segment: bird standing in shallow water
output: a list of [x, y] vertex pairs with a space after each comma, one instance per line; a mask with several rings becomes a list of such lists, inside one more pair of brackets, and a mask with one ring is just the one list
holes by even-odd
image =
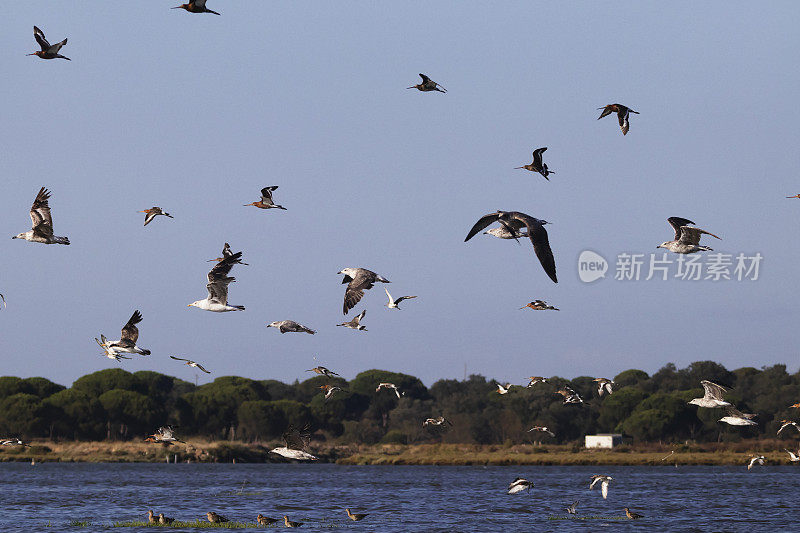
[[268, 526], [278, 522], [278, 519], [268, 518], [270, 517], [265, 517], [261, 514], [257, 514], [257, 523], [262, 526]]
[[159, 518], [158, 523], [162, 525], [166, 525], [170, 524], [176, 520], [174, 518], [166, 517], [163, 513], [159, 513]]
[[348, 507], [346, 511], [349, 518], [354, 521], [359, 521], [365, 518], [369, 514], [361, 513], [352, 513]]
[[624, 508], [627, 518], [628, 518], [632, 520], [638, 519], [643, 517], [643, 515], [636, 513], [627, 508], [628, 507]]
[[543, 163], [542, 156], [543, 152], [547, 150], [547, 147], [542, 147], [533, 151], [533, 160], [531, 164], [521, 166], [514, 169], [523, 169], [534, 172], [540, 173], [545, 179], [549, 181], [548, 175], [556, 172], [549, 170], [547, 164]]
[[286, 515], [283, 516], [284, 519], [285, 525], [287, 527], [295, 528], [293, 527], [299, 527], [304, 523], [298, 522], [290, 521]]
[[207, 512], [207, 517], [209, 522], [214, 523], [225, 523], [229, 521], [227, 518], [212, 511], [213, 512]]
[[610, 104], [600, 108], [597, 108], [603, 110], [598, 120], [612, 113], [617, 113], [619, 124], [623, 134], [626, 135], [629, 130], [629, 114], [632, 113], [639, 114], [639, 113], [621, 104]]
[[205, 6], [207, 0], [191, 0], [187, 3], [171, 8], [174, 9], [183, 9], [191, 13], [210, 13], [220, 15], [220, 13], [213, 11], [209, 9]]
[[35, 38], [41, 48], [41, 50], [26, 55], [35, 55], [43, 59], [50, 59], [59, 58], [67, 60], [71, 59], [59, 54], [60, 49], [67, 43], [67, 38], [60, 42], [52, 45], [47, 41], [43, 32], [38, 27], [34, 26], [33, 29]]
[[406, 89], [413, 89], [415, 88], [422, 92], [439, 91], [437, 92], [447, 93], [446, 89], [437, 83], [432, 80], [424, 74], [420, 73], [419, 75], [422, 79], [422, 83], [408, 87]]

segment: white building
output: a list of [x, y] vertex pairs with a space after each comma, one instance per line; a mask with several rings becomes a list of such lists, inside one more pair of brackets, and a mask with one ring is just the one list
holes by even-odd
[[585, 448], [612, 448], [623, 443], [623, 438], [621, 434], [599, 434], [595, 435], [585, 435]]

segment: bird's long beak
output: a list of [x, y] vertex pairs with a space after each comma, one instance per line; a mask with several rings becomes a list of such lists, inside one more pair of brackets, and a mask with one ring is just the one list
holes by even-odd
[[[415, 87], [417, 86], [410, 86], [412, 87], [407, 87], [407, 89], [417, 88]], [[36, 55], [34, 54], [28, 54], [31, 55]]]
[[525, 167], [520, 166], [522, 167], [514, 167], [514, 169], [522, 169]]
[[36, 55], [36, 53], [30, 53], [28, 54], [25, 55], [28, 56]]

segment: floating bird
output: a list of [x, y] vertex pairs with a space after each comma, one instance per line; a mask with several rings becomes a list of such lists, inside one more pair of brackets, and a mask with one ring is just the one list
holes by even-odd
[[524, 490], [530, 491], [530, 489], [534, 487], [533, 483], [521, 477], [517, 477], [515, 480], [510, 483], [508, 487], [507, 494], [515, 494], [520, 492]]
[[603, 111], [598, 119], [599, 120], [612, 113], [617, 113], [619, 124], [623, 134], [626, 135], [629, 130], [629, 114], [632, 113], [639, 114], [639, 113], [621, 104], [610, 104], [597, 109], [602, 109]]
[[543, 268], [552, 281], [557, 283], [555, 262], [544, 225], [549, 222], [537, 219], [521, 212], [510, 211], [512, 212], [499, 211], [482, 216], [465, 237], [465, 242], [469, 240], [476, 234], [494, 222], [498, 222], [510, 232], [515, 233], [523, 227], [526, 227], [536, 255]]
[[405, 392], [401, 393], [398, 388], [397, 386], [392, 383], [380, 383], [376, 389], [376, 392], [378, 392], [383, 388], [389, 389], [393, 390], [396, 395], [398, 399], [402, 396], [400, 395], [405, 395]]
[[205, 7], [206, 0], [190, 0], [189, 3], [183, 4], [179, 6], [174, 7], [171, 9], [183, 9], [191, 13], [211, 13], [215, 14], [220, 15], [220, 13], [213, 11]]
[[529, 233], [525, 232], [516, 230], [511, 231], [503, 226], [492, 228], [482, 233], [491, 235], [501, 239], [513, 239], [517, 240], [517, 244], [520, 244], [518, 240], [520, 238], [527, 238]]
[[284, 519], [285, 525], [288, 528], [300, 527], [303, 523], [299, 522], [290, 521], [286, 515], [283, 516]]
[[800, 461], [800, 451], [799, 449], [797, 454], [787, 449], [783, 449], [790, 455], [790, 460], [792, 463]]
[[758, 464], [762, 466], [765, 464], [765, 457], [762, 455], [751, 455], [747, 468], [748, 472], [755, 464]]
[[515, 169], [524, 169], [526, 170], [540, 173], [545, 179], [549, 181], [548, 175], [556, 172], [549, 170], [547, 164], [543, 163], [542, 158], [543, 152], [547, 150], [547, 146], [546, 147], [538, 148], [533, 151], [533, 160], [531, 164], [526, 165], [519, 167], [515, 167]]
[[317, 460], [317, 457], [306, 452], [305, 450], [310, 442], [310, 433], [308, 433], [308, 425], [301, 430], [296, 428], [291, 424], [282, 436], [285, 446], [272, 449], [271, 452], [290, 459], [303, 460]]
[[163, 215], [170, 218], [174, 218], [170, 214], [163, 211], [162, 208], [154, 206], [154, 207], [139, 212], [146, 214], [144, 222], [144, 226], [148, 225], [155, 217], [159, 215]]
[[576, 511], [579, 501], [575, 501], [575, 502], [566, 508], [567, 513], [569, 514], [573, 514], [573, 515], [577, 514], [577, 511]]
[[257, 523], [262, 526], [268, 526], [278, 522], [280, 520], [267, 517], [264, 517], [260, 512], [257, 516]]
[[507, 382], [505, 386], [499, 383], [498, 382], [497, 387], [498, 387], [496, 392], [501, 395], [503, 395], [507, 394], [512, 386], [514, 386]]
[[71, 59], [58, 53], [63, 46], [67, 44], [67, 38], [60, 42], [53, 45], [50, 44], [45, 37], [44, 33], [38, 27], [34, 26], [33, 29], [35, 39], [40, 46], [41, 50], [26, 55], [35, 55], [43, 59], [50, 59], [59, 58], [67, 60]]
[[563, 388], [555, 392], [555, 394], [559, 394], [563, 396], [564, 400], [563, 404], [583, 403], [583, 401], [579, 394], [569, 387], [565, 385]]
[[184, 443], [186, 442], [177, 438], [174, 433], [174, 426], [168, 425], [159, 427], [157, 431], [153, 434], [147, 437], [153, 440], [147, 442], [168, 443], [173, 444], [177, 442]]
[[535, 426], [528, 430], [528, 432], [533, 432], [535, 431], [541, 433], [545, 433], [549, 435], [551, 437], [555, 437], [555, 434], [546, 427], [544, 426]]
[[546, 301], [540, 300], [535, 300], [520, 308], [521, 309], [530, 308], [534, 310], [554, 310], [558, 311], [561, 310], [553, 306], [548, 305]]
[[169, 357], [175, 360], [184, 361], [187, 366], [193, 367], [210, 374], [211, 372], [207, 370], [200, 364], [194, 361], [187, 359], [177, 357], [170, 355]]
[[396, 309], [400, 310], [398, 304], [403, 300], [416, 298], [418, 296], [402, 296], [396, 299], [394, 299], [385, 287], [385, 291], [389, 300], [385, 306], [391, 309]]
[[325, 391], [325, 401], [329, 400], [332, 395], [336, 392], [339, 391], [344, 391], [340, 387], [327, 384], [325, 385], [320, 386], [320, 390], [321, 389]]
[[166, 517], [163, 513], [159, 513], [159, 518], [158, 523], [162, 525], [167, 525], [172, 523], [176, 520], [174, 518]]
[[533, 377], [529, 377], [529, 382], [526, 388], [530, 388], [534, 385], [538, 383], [546, 383], [547, 379], [543, 377], [537, 376], [531, 376]]
[[437, 83], [432, 80], [424, 74], [420, 73], [419, 75], [422, 79], [422, 83], [408, 87], [406, 89], [411, 89], [415, 88], [419, 90], [424, 92], [435, 91], [446, 93], [446, 89]]
[[272, 192], [278, 188], [278, 186], [269, 186], [261, 189], [261, 200], [248, 204], [243, 204], [246, 206], [253, 206], [257, 207], [261, 209], [270, 209], [275, 208], [283, 210], [287, 210], [283, 206], [275, 204], [272, 197]]
[[602, 496], [605, 500], [607, 498], [609, 483], [614, 479], [610, 476], [604, 475], [592, 475], [591, 478], [591, 482], [589, 486], [590, 490], [593, 489], [594, 485], [599, 482], [601, 483], [601, 490]]
[[322, 366], [319, 366], [305, 371], [312, 371], [318, 374], [323, 375], [330, 377], [338, 376], [340, 375]]
[[429, 425], [440, 426], [446, 423], [450, 426], [453, 426], [453, 424], [443, 416], [440, 416], [436, 418], [427, 418], [423, 423], [423, 428]]
[[32, 447], [17, 437], [8, 438], [0, 439], [0, 446], [15, 446]]
[[723, 395], [728, 391], [724, 387], [707, 380], [702, 380], [701, 383], [704, 389], [704, 396], [701, 398], [692, 399], [689, 404], [697, 405], [701, 407], [712, 408], [730, 406], [731, 404], [723, 400]]
[[612, 387], [615, 383], [614, 381], [607, 378], [597, 378], [592, 381], [597, 382], [598, 388], [598, 395], [602, 397], [606, 391], [609, 395], [613, 393]]
[[367, 331], [366, 327], [360, 324], [360, 320], [365, 316], [366, 310], [362, 310], [360, 314], [354, 317], [351, 321], [342, 323], [336, 326], [343, 326], [350, 329], [358, 330], [363, 331]]
[[205, 299], [196, 301], [187, 305], [197, 307], [200, 309], [215, 312], [242, 311], [246, 308], [240, 305], [228, 305], [228, 285], [236, 279], [233, 277], [227, 277], [233, 265], [240, 261], [243, 252], [238, 252], [225, 257], [208, 272], [207, 277], [208, 281], [207, 285], [208, 295]]
[[266, 325], [269, 327], [273, 327], [279, 330], [281, 334], [288, 332], [302, 332], [314, 335], [315, 331], [305, 326], [291, 320], [284, 320], [282, 321], [276, 321]]
[[108, 346], [109, 341], [101, 333], [101, 338], [99, 341], [96, 337], [95, 340], [100, 347], [104, 350], [105, 356], [111, 359], [118, 361], [125, 359], [131, 359], [131, 357], [124, 356]]
[[105, 341], [107, 346], [118, 353], [134, 353], [146, 356], [151, 354], [150, 350], [141, 348], [136, 345], [139, 334], [138, 328], [135, 326], [143, 319], [141, 313], [136, 309], [131, 317], [121, 330], [121, 339], [116, 341]]
[[214, 523], [225, 523], [230, 521], [227, 518], [212, 511], [213, 512], [207, 512], [207, 518], [209, 522]]
[[746, 414], [739, 411], [735, 408], [729, 405], [726, 409], [727, 415], [718, 420], [731, 425], [742, 426], [751, 425], [756, 426], [757, 424], [753, 419], [758, 415], [754, 414]]
[[69, 237], [54, 236], [52, 218], [50, 208], [48, 204], [50, 193], [45, 187], [41, 187], [34, 201], [30, 210], [30, 216], [32, 223], [32, 229], [12, 237], [12, 239], [23, 239], [31, 242], [35, 242], [47, 244], [57, 244], [70, 245]]
[[[219, 262], [226, 258], [234, 255], [230, 247], [229, 243], [225, 242], [223, 247], [222, 256], [214, 259], [209, 260], [206, 262]], [[241, 257], [235, 261], [235, 264], [250, 265], [241, 261]]]
[[779, 435], [783, 429], [787, 427], [792, 426], [800, 432], [800, 426], [798, 426], [797, 422], [786, 420], [782, 420], [781, 423], [782, 424], [779, 430], [777, 431], [777, 435]]
[[359, 521], [365, 518], [369, 514], [359, 513], [352, 513], [348, 507], [346, 510], [347, 515], [351, 520], [355, 521]]
[[636, 513], [632, 511], [629, 508], [625, 507], [624, 510], [626, 514], [627, 518], [631, 519], [632, 520], [638, 519], [643, 517], [643, 515]]
[[675, 231], [675, 239], [672, 241], [665, 241], [656, 248], [664, 248], [670, 251], [681, 254], [689, 254], [701, 251], [714, 251], [710, 247], [699, 244], [702, 235], [706, 234], [721, 240], [721, 238], [711, 233], [696, 227], [690, 227], [689, 224], [694, 224], [691, 220], [678, 217], [669, 217], [668, 221]]
[[148, 523], [153, 524], [158, 523], [158, 520], [155, 515], [153, 510], [149, 510], [147, 514], [148, 518]]
[[391, 282], [372, 271], [362, 268], [346, 267], [337, 273], [345, 275], [341, 284], [348, 283], [345, 294], [343, 308], [343, 314], [345, 315], [362, 299], [365, 290], [371, 289], [376, 282], [389, 283]]

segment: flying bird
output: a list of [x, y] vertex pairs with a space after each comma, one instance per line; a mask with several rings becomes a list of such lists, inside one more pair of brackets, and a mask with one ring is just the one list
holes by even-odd
[[337, 273], [345, 275], [341, 284], [348, 284], [345, 292], [343, 308], [343, 314], [346, 315], [362, 298], [365, 290], [371, 289], [376, 282], [389, 283], [391, 282], [372, 271], [362, 268], [346, 267]]
[[146, 356], [151, 354], [150, 350], [141, 348], [136, 345], [139, 336], [139, 332], [136, 324], [140, 323], [143, 319], [141, 313], [136, 309], [121, 331], [121, 336], [120, 340], [114, 341], [105, 341], [107, 347], [119, 353], [134, 353]]
[[409, 299], [417, 298], [417, 296], [402, 296], [396, 299], [394, 299], [386, 288], [385, 289], [388, 298], [388, 302], [385, 306], [391, 309], [396, 309], [401, 310], [398, 306], [399, 303], [404, 300]]
[[285, 525], [288, 529], [289, 528], [299, 527], [304, 524], [300, 522], [291, 521], [287, 518], [289, 517], [285, 515], [283, 516]]
[[406, 89], [413, 89], [415, 88], [423, 92], [436, 91], [446, 93], [446, 89], [437, 83], [432, 80], [424, 74], [420, 73], [419, 75], [422, 79], [422, 83], [408, 87]]
[[317, 457], [306, 452], [308, 446], [310, 441], [310, 434], [307, 426], [302, 429], [295, 428], [292, 424], [289, 426], [282, 436], [285, 446], [272, 449], [270, 453], [275, 453], [289, 459], [304, 460], [317, 460]]
[[208, 295], [205, 299], [196, 301], [188, 305], [204, 310], [215, 312], [244, 311], [246, 307], [239, 305], [228, 305], [228, 285], [236, 279], [233, 277], [227, 277], [233, 265], [240, 261], [243, 252], [236, 253], [225, 257], [211, 269], [207, 275], [208, 282], [207, 285]]
[[154, 206], [149, 209], [144, 210], [139, 212], [146, 214], [144, 221], [144, 226], [148, 225], [156, 216], [161, 215], [171, 218], [175, 218], [169, 214], [163, 211], [161, 207]]
[[743, 413], [732, 406], [725, 407], [727, 415], [718, 420], [730, 425], [741, 426], [755, 426], [758, 424], [752, 420], [758, 416], [755, 414], [749, 414]]
[[338, 376], [340, 375], [322, 366], [318, 366], [314, 368], [306, 371], [312, 371], [318, 374], [323, 375], [330, 377]]
[[257, 523], [262, 526], [269, 526], [278, 522], [280, 520], [267, 517], [264, 517], [260, 512], [257, 516]]
[[515, 167], [515, 169], [523, 169], [534, 172], [540, 173], [545, 179], [549, 181], [548, 175], [556, 172], [549, 170], [547, 164], [543, 163], [542, 156], [543, 152], [547, 150], [547, 146], [546, 147], [538, 148], [533, 151], [533, 160], [531, 164], [524, 165], [520, 167]]
[[643, 517], [643, 515], [636, 513], [632, 511], [629, 508], [625, 507], [624, 510], [628, 519], [635, 520]]
[[32, 447], [17, 437], [13, 437], [11, 438], [6, 438], [0, 439], [0, 446], [15, 446]]
[[602, 497], [605, 499], [607, 498], [609, 483], [614, 479], [610, 476], [604, 475], [592, 475], [591, 478], [591, 482], [589, 486], [590, 490], [599, 482], [601, 486]]
[[501, 395], [509, 394], [508, 393], [509, 391], [512, 386], [514, 386], [509, 383], [506, 383], [505, 386], [499, 383], [497, 383], [497, 390], [496, 392]]
[[520, 231], [516, 230], [511, 231], [503, 226], [499, 226], [501, 227], [492, 228], [482, 233], [494, 236], [501, 239], [512, 239], [516, 240], [517, 244], [520, 244], [518, 240], [520, 238], [528, 238], [529, 236], [527, 232]]
[[607, 378], [597, 378], [592, 381], [597, 382], [598, 388], [598, 395], [602, 397], [606, 391], [609, 395], [613, 393], [612, 387], [615, 383], [614, 381]]
[[63, 46], [67, 44], [67, 38], [60, 42], [52, 45], [48, 42], [42, 30], [35, 26], [33, 28], [34, 36], [41, 49], [41, 50], [26, 55], [35, 55], [43, 59], [50, 59], [59, 58], [67, 60], [71, 59], [58, 53]]
[[362, 310], [360, 314], [356, 316], [350, 321], [337, 324], [337, 326], [342, 326], [351, 329], [363, 331], [367, 331], [366, 327], [360, 324], [360, 320], [364, 318], [366, 310]]
[[751, 455], [747, 468], [748, 472], [755, 464], [758, 464], [762, 466], [765, 464], [765, 457], [762, 455]]
[[440, 416], [436, 418], [428, 418], [423, 422], [422, 426], [425, 427], [429, 425], [440, 426], [446, 423], [450, 426], [453, 426], [452, 422], [451, 422], [443, 416]]
[[521, 212], [514, 212], [498, 211], [482, 216], [472, 228], [465, 239], [465, 243], [479, 232], [494, 222], [498, 222], [510, 232], [514, 233], [526, 226], [528, 234], [539, 262], [552, 281], [557, 283], [555, 262], [544, 225], [549, 222], [537, 219]]
[[225, 523], [230, 521], [227, 518], [212, 511], [213, 512], [207, 512], [207, 518], [209, 522], [214, 523]]
[[510, 483], [508, 487], [507, 494], [515, 494], [521, 492], [525, 490], [530, 491], [530, 489], [534, 487], [533, 483], [521, 477], [517, 477]]
[[564, 399], [563, 404], [569, 404], [578, 403], [576, 404], [584, 403], [582, 399], [579, 394], [569, 387], [565, 385], [563, 388], [555, 392], [555, 394], [560, 394]]
[[699, 244], [702, 235], [705, 234], [721, 240], [721, 238], [711, 233], [699, 228], [688, 226], [694, 222], [680, 217], [669, 217], [668, 221], [675, 231], [675, 238], [671, 241], [665, 241], [656, 248], [664, 248], [670, 251], [681, 254], [689, 254], [701, 251], [714, 251], [710, 247]]
[[125, 359], [131, 359], [131, 357], [127, 357], [116, 351], [112, 348], [108, 346], [109, 341], [101, 333], [101, 339], [94, 338], [99, 346], [103, 349], [105, 353], [104, 355], [109, 358], [118, 361]]
[[782, 424], [779, 430], [777, 431], [777, 435], [779, 435], [783, 429], [788, 428], [786, 427], [793, 426], [799, 433], [800, 431], [800, 426], [798, 426], [797, 422], [786, 420], [781, 420], [781, 424]]
[[206, 7], [206, 0], [191, 0], [187, 3], [171, 8], [174, 9], [183, 9], [191, 13], [210, 13], [220, 15], [220, 13], [211, 10]]
[[145, 440], [149, 442], [163, 443], [169, 445], [177, 442], [184, 443], [186, 442], [178, 438], [175, 435], [174, 429], [172, 425], [160, 426], [154, 434], [148, 436]]
[[546, 383], [547, 379], [543, 377], [539, 376], [531, 376], [533, 377], [529, 377], [529, 382], [526, 388], [530, 388], [534, 385], [538, 383]]
[[566, 510], [568, 514], [577, 514], [577, 511], [576, 511], [579, 501], [574, 501], [573, 504], [567, 507]]
[[278, 186], [269, 186], [261, 189], [261, 198], [259, 201], [253, 202], [249, 204], [243, 204], [246, 206], [253, 206], [257, 207], [261, 209], [270, 209], [275, 208], [283, 210], [286, 210], [286, 208], [280, 205], [275, 204], [272, 197], [272, 192], [278, 188]]
[[396, 395], [398, 399], [403, 395], [406, 394], [400, 392], [397, 386], [392, 383], [380, 383], [376, 389], [376, 392], [378, 392], [383, 388], [389, 389], [393, 390]]
[[359, 521], [365, 518], [369, 514], [361, 513], [352, 513], [348, 507], [346, 510], [347, 515], [351, 520], [355, 521]]
[[187, 366], [193, 367], [210, 374], [211, 372], [207, 370], [200, 364], [194, 361], [187, 359], [177, 357], [170, 355], [169, 357], [175, 360], [184, 361]]
[[800, 451], [799, 449], [797, 454], [787, 449], [783, 449], [790, 455], [790, 460], [793, 464], [795, 462], [800, 462]]
[[315, 330], [313, 330], [292, 320], [285, 320], [281, 321], [277, 321], [267, 324], [267, 327], [273, 327], [278, 329], [281, 334], [288, 332], [301, 332], [311, 334], [315, 334]]
[[334, 393], [340, 391], [344, 391], [340, 387], [326, 384], [319, 387], [321, 389], [326, 392], [324, 397], [325, 401], [329, 400]]
[[41, 187], [34, 201], [30, 210], [30, 216], [32, 223], [32, 229], [12, 237], [12, 239], [23, 239], [31, 242], [35, 242], [47, 244], [57, 244], [70, 245], [69, 237], [54, 236], [52, 216], [48, 201], [50, 197], [50, 193], [45, 187]]
[[554, 310], [558, 311], [561, 310], [553, 306], [548, 305], [546, 301], [540, 300], [535, 300], [530, 302], [526, 305], [520, 308], [521, 309], [530, 308], [534, 310]]
[[621, 104], [610, 104], [600, 108], [597, 108], [603, 110], [601, 114], [598, 118], [598, 120], [613, 113], [617, 113], [619, 124], [623, 134], [626, 135], [629, 130], [629, 114], [632, 113], [639, 114], [639, 113]]
[[797, 194], [792, 196], [788, 196], [785, 198], [800, 198], [800, 194]]
[[689, 403], [690, 404], [708, 408], [724, 407], [732, 405], [728, 402], [724, 401], [723, 396], [727, 391], [724, 387], [707, 380], [702, 380], [701, 383], [704, 389], [704, 396], [701, 398], [692, 399]]
[[546, 427], [544, 426], [535, 426], [528, 430], [528, 432], [533, 432], [535, 431], [539, 433], [545, 433], [549, 435], [551, 437], [555, 437], [555, 434]]
[[[230, 247], [229, 243], [225, 242], [222, 252], [222, 257], [215, 258], [207, 261], [208, 262], [219, 262], [226, 258], [234, 255]], [[248, 265], [248, 263], [244, 263], [240, 258], [235, 260], [235, 264]]]
[[795, 403], [797, 404], [794, 404], [788, 407], [791, 408], [800, 408], [800, 403]]

